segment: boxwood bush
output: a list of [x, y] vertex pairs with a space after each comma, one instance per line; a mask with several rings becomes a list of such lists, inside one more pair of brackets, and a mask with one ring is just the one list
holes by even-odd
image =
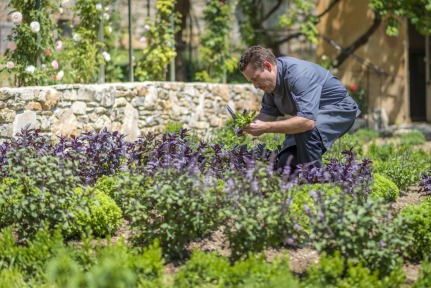
[[406, 225], [400, 233], [406, 234], [410, 238], [412, 242], [409, 246], [407, 250], [409, 256], [416, 259], [422, 259], [424, 255], [431, 255], [431, 201], [423, 201], [422, 203], [415, 205], [409, 205], [403, 208], [400, 213], [406, 220]]

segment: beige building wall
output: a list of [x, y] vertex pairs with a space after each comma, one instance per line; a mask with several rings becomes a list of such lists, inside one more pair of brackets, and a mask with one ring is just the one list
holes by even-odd
[[[353, 84], [363, 87], [368, 94], [369, 112], [369, 121], [374, 121], [372, 112], [376, 109], [383, 109], [390, 124], [410, 122], [408, 91], [408, 53], [408, 39], [406, 23], [402, 23], [398, 37], [388, 37], [385, 32], [385, 24], [383, 20], [380, 26], [371, 37], [367, 43], [354, 52], [359, 58], [350, 57], [334, 72], [346, 86]], [[348, 46], [367, 31], [373, 22], [374, 14], [368, 7], [368, 1], [346, 0], [340, 2], [326, 15], [322, 19], [318, 26], [319, 32], [324, 36], [334, 41], [343, 48]], [[340, 52], [321, 38], [317, 50], [318, 55], [326, 55], [331, 59], [335, 59]], [[317, 6], [317, 14], [325, 9], [333, 1], [325, 0], [320, 0]], [[364, 63], [360, 63], [363, 59]]]

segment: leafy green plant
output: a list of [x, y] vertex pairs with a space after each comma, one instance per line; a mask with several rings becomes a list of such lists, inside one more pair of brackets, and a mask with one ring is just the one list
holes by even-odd
[[301, 283], [303, 288], [314, 287], [355, 287], [359, 288], [376, 287], [384, 288], [385, 287], [391, 287], [396, 288], [403, 284], [405, 280], [405, 276], [401, 265], [392, 271], [385, 277], [379, 277], [379, 271], [372, 271], [361, 263], [354, 263], [354, 261], [344, 259], [337, 250], [333, 255], [322, 254], [318, 264], [313, 264], [307, 269], [306, 275]]
[[[90, 188], [91, 197], [88, 201], [88, 205], [89, 213], [80, 212], [76, 213], [76, 222], [77, 234], [84, 233], [89, 227], [95, 236], [103, 236], [112, 235], [122, 223], [122, 212], [113, 199], [102, 191], [95, 189], [96, 190]], [[82, 188], [78, 188], [74, 190], [78, 194], [84, 193]]]
[[320, 195], [324, 197], [332, 195], [336, 193], [340, 193], [342, 192], [341, 188], [337, 186], [332, 183], [326, 183], [322, 184], [309, 184], [299, 185], [292, 188], [292, 201], [291, 208], [290, 212], [293, 217], [306, 233], [310, 233], [310, 228], [309, 217], [308, 213], [316, 214], [317, 212], [315, 205], [314, 199]]
[[323, 159], [324, 163], [327, 163], [331, 161], [331, 159], [340, 159], [343, 157], [342, 153], [344, 150], [348, 150], [352, 149], [356, 154], [360, 156], [363, 155], [363, 145], [358, 137], [354, 134], [346, 134], [336, 140], [335, 140], [330, 149], [323, 155]]
[[422, 132], [417, 130], [413, 130], [402, 134], [400, 136], [400, 144], [403, 145], [408, 146], [421, 145], [425, 143], [426, 141], [425, 136]]
[[285, 243], [293, 244], [288, 241], [288, 238], [297, 239], [303, 232], [299, 224], [295, 224], [295, 219], [292, 219], [290, 211], [292, 198], [292, 191], [285, 182], [285, 188], [281, 189], [283, 183], [278, 174], [274, 174], [261, 165], [257, 165], [256, 168], [248, 170], [245, 176], [238, 175], [234, 173], [227, 179], [224, 189], [225, 193], [225, 198], [222, 212], [226, 215], [224, 234], [231, 250], [231, 255], [232, 259], [246, 258], [249, 252], [255, 253], [259, 252], [268, 247], [278, 247]]
[[400, 190], [404, 190], [411, 185], [420, 180], [420, 176], [422, 172], [427, 170], [430, 165], [429, 160], [429, 156], [422, 150], [414, 151], [406, 146], [402, 146], [396, 149], [394, 144], [382, 145], [380, 148], [371, 144], [367, 153], [374, 161], [374, 172], [382, 175], [394, 182]]
[[136, 61], [135, 68], [136, 77], [141, 81], [162, 81], [166, 80], [167, 70], [167, 66], [176, 55], [174, 34], [178, 31], [178, 22], [180, 21], [180, 17], [178, 13], [174, 12], [175, 0], [156, 0], [156, 7], [157, 11], [154, 23], [147, 21], [145, 28], [145, 37], [147, 43], [147, 47], [143, 49], [143, 53], [142, 58]]
[[202, 70], [196, 73], [195, 77], [197, 81], [214, 82], [226, 82], [226, 74], [228, 70], [231, 72], [236, 68], [237, 59], [231, 56], [229, 49], [230, 45], [228, 36], [232, 26], [231, 14], [232, 12], [232, 4], [230, 0], [223, 1], [215, 0], [209, 0], [203, 12], [203, 18], [206, 24], [206, 28], [200, 38], [199, 53], [200, 62]]
[[431, 264], [428, 257], [425, 257], [423, 261], [422, 262], [421, 269], [418, 277], [414, 284], [411, 286], [414, 288], [420, 288], [431, 287]]
[[299, 287], [299, 280], [291, 274], [287, 255], [275, 258], [269, 263], [262, 257], [250, 254], [248, 258], [244, 260], [238, 260], [232, 266], [226, 257], [218, 256], [214, 253], [207, 253], [196, 250], [185, 264], [175, 276], [174, 283], [174, 287], [270, 287]]
[[166, 132], [171, 133], [176, 133], [180, 132], [181, 128], [182, 128], [183, 124], [179, 122], [168, 122], [165, 128]]
[[[107, 48], [106, 42], [116, 34], [111, 34], [110, 21], [110, 14], [99, 0], [78, 0], [69, 8], [73, 11], [72, 38], [62, 38], [62, 44], [64, 47], [59, 55], [63, 60], [66, 71], [64, 75], [64, 82], [69, 83], [96, 83], [101, 63], [105, 64], [111, 61], [111, 57]], [[80, 21], [74, 21], [77, 17]]]
[[359, 140], [363, 143], [372, 142], [370, 141], [376, 140], [379, 136], [379, 132], [373, 129], [364, 128], [360, 128], [362, 129], [359, 129], [353, 133], [355, 137], [359, 138]]
[[407, 250], [409, 256], [418, 259], [422, 259], [424, 255], [431, 255], [431, 221], [430, 217], [431, 209], [431, 202], [427, 201], [423, 201], [423, 202], [417, 205], [409, 205], [403, 208], [400, 213], [402, 217], [404, 217], [406, 221], [405, 225], [400, 233], [405, 233], [412, 241]]
[[256, 115], [256, 111], [254, 111], [252, 112], [246, 109], [245, 108], [242, 112], [238, 111], [235, 113], [236, 117], [236, 118], [234, 121], [235, 126], [234, 129], [235, 134], [237, 134], [241, 133], [243, 127], [251, 123], [255, 117]]
[[362, 263], [372, 271], [379, 271], [379, 278], [388, 276], [395, 269], [399, 267], [401, 260], [401, 256], [405, 249], [409, 244], [408, 238], [397, 232], [403, 227], [403, 219], [397, 217], [393, 221], [388, 213], [388, 206], [376, 201], [372, 197], [366, 198], [362, 194], [354, 196], [346, 192], [339, 194], [335, 194], [329, 197], [317, 199], [316, 207], [318, 211], [316, 216], [310, 214], [310, 220], [312, 224], [313, 230], [310, 238], [319, 252], [326, 252], [331, 255], [338, 251], [345, 260], [349, 259], [354, 264]]
[[53, 232], [46, 229], [41, 230], [36, 233], [33, 238], [23, 245], [22, 242], [18, 242], [16, 241], [12, 227], [7, 227], [9, 228], [2, 229], [0, 235], [0, 268], [7, 267], [21, 271], [25, 281], [33, 277], [38, 278], [44, 269], [47, 260], [56, 255], [56, 251], [63, 248], [65, 246], [61, 232], [57, 230]]
[[30, 238], [35, 235], [38, 230], [46, 228], [53, 229], [58, 228], [62, 230], [65, 236], [70, 235], [75, 228], [76, 222], [76, 213], [88, 213], [88, 200], [91, 196], [87, 189], [81, 194], [75, 193], [75, 186], [78, 181], [76, 177], [71, 174], [73, 163], [51, 156], [41, 156], [37, 157], [34, 150], [28, 147], [15, 151], [14, 158], [9, 157], [10, 161], [7, 167], [11, 176], [10, 181], [0, 183], [0, 210], [2, 212], [0, 227], [1, 228], [11, 225], [15, 228], [18, 238], [23, 240]]
[[394, 201], [398, 198], [400, 193], [399, 189], [395, 183], [384, 176], [378, 173], [373, 173], [374, 182], [372, 185], [371, 192], [371, 196], [388, 201]]
[[214, 178], [172, 169], [166, 169], [155, 172], [153, 180], [145, 183], [143, 188], [138, 188], [123, 186], [121, 193], [130, 193], [130, 202], [125, 204], [125, 216], [130, 220], [129, 224], [133, 232], [131, 237], [134, 245], [147, 245], [158, 238], [167, 258], [184, 258], [186, 254], [185, 248], [188, 243], [198, 237], [203, 237], [210, 232], [215, 230], [221, 223], [219, 215], [219, 205], [221, 198], [220, 184]]

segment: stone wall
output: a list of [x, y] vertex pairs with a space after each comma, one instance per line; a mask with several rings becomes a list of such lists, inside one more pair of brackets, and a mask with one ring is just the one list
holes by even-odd
[[33, 128], [37, 128], [53, 139], [61, 135], [78, 135], [82, 132], [106, 127], [111, 131], [119, 131], [127, 135], [126, 140], [131, 141], [136, 140], [139, 136], [151, 131], [161, 132], [169, 122], [182, 123], [184, 128], [189, 128], [206, 139], [214, 128], [219, 127], [230, 117], [224, 106], [228, 104], [235, 109], [245, 109], [259, 110], [262, 93], [258, 91], [250, 84], [237, 84], [233, 85], [200, 83], [166, 82], [141, 82], [95, 85], [62, 85], [38, 87], [12, 88], [0, 88], [0, 139], [6, 139], [15, 136], [22, 128], [28, 124]]

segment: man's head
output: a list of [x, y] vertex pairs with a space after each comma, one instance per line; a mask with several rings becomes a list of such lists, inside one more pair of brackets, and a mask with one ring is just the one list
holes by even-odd
[[277, 75], [277, 71], [276, 58], [272, 52], [268, 49], [264, 48], [260, 46], [252, 46], [243, 53], [239, 62], [239, 69], [248, 81], [250, 81], [255, 87], [255, 88], [263, 90], [265, 92], [270, 93], [274, 91], [276, 85]]

